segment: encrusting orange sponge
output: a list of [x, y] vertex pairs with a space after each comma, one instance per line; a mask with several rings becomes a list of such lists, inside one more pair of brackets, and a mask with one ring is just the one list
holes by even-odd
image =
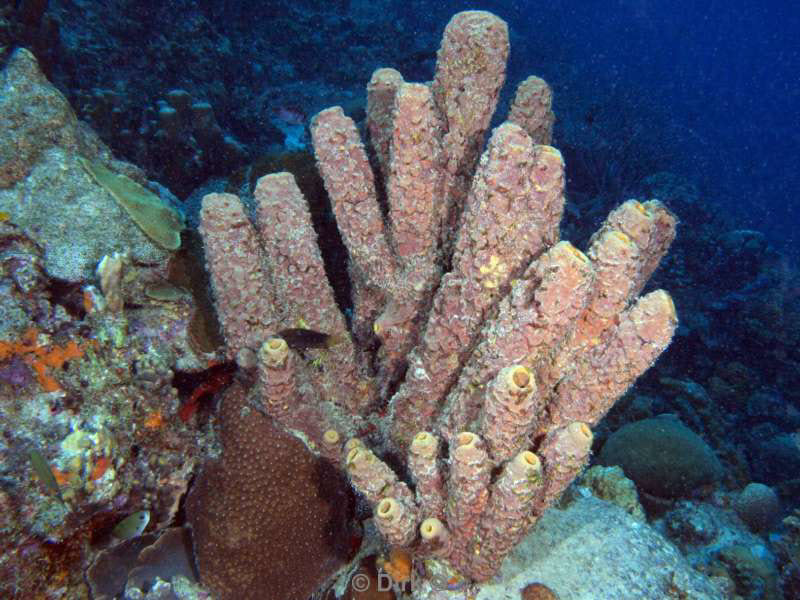
[[65, 346], [52, 345], [38, 346], [38, 339], [39, 331], [35, 328], [29, 328], [18, 342], [0, 341], [0, 362], [14, 356], [20, 356], [28, 366], [33, 369], [43, 390], [47, 392], [59, 391], [61, 387], [57, 380], [50, 374], [50, 370], [61, 369], [66, 362], [83, 356], [83, 350], [78, 343], [71, 339]]
[[397, 583], [403, 583], [410, 580], [412, 567], [412, 561], [410, 553], [403, 549], [392, 549], [389, 553], [389, 557], [382, 565], [383, 570]]

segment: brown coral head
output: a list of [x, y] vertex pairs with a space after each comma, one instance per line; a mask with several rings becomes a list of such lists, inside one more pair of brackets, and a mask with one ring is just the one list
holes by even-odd
[[547, 586], [541, 583], [533, 583], [528, 585], [520, 591], [520, 600], [559, 600], [558, 596]]

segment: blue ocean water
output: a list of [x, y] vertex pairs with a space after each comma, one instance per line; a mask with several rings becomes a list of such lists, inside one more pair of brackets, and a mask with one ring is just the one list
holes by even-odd
[[[788, 3], [711, 2], [700, 5], [692, 2], [662, 3], [644, 0], [604, 2], [486, 2], [481, 7], [495, 12], [510, 24], [512, 49], [505, 95], [506, 101], [516, 83], [531, 72], [543, 76], [555, 90], [555, 107], [561, 127], [574, 127], [587, 118], [600, 137], [619, 147], [640, 144], [636, 152], [649, 157], [651, 168], [667, 167], [691, 177], [699, 187], [703, 204], [736, 217], [741, 226], [764, 232], [772, 245], [792, 254], [796, 214], [798, 97], [795, 79], [798, 63], [798, 10]], [[251, 155], [268, 146], [276, 109], [297, 107], [305, 118], [329, 102], [364, 93], [359, 87], [377, 65], [396, 65], [410, 81], [430, 79], [440, 30], [454, 12], [475, 6], [463, 2], [303, 3], [283, 9], [279, 3], [187, 2], [130, 4], [120, 1], [105, 4], [53, 2], [52, 13], [64, 12], [61, 28], [61, 54], [55, 54], [53, 77], [72, 96], [91, 96], [94, 90], [128, 89], [112, 101], [132, 130], [144, 128], [159, 94], [182, 85], [219, 108], [217, 118], [227, 132], [241, 138]], [[183, 197], [210, 173], [220, 173], [237, 161], [218, 161], [191, 175], [174, 175], [173, 191]], [[85, 22], [72, 24], [68, 15], [79, 6], [88, 7]], [[302, 131], [286, 137], [286, 147], [302, 147]], [[171, 26], [175, 14], [185, 15], [163, 39], [155, 32]], [[158, 160], [139, 149], [140, 162], [150, 162], [158, 172]], [[107, 123], [97, 125], [112, 139], [116, 134]], [[580, 164], [574, 164], [572, 179], [580, 179]], [[283, 21], [298, 25], [289, 36]], [[95, 120], [102, 121], [104, 112], [96, 109]], [[119, 140], [119, 151], [126, 152], [125, 140]], [[183, 59], [165, 52], [178, 49]], [[625, 122], [612, 122], [614, 112]], [[103, 63], [116, 67], [104, 72]]]
[[[774, 245], [791, 254], [796, 250], [796, 230], [800, 217], [794, 197], [800, 187], [798, 172], [800, 101], [796, 76], [800, 62], [800, 12], [792, 3], [708, 2], [660, 2], [648, 0], [622, 0], [609, 2], [488, 2], [485, 6], [508, 20], [512, 33], [511, 81], [532, 69], [554, 84], [556, 112], [565, 110], [558, 97], [571, 92], [563, 88], [578, 86], [580, 95], [590, 97], [599, 105], [614, 101], [623, 89], [634, 98], [627, 99], [625, 118], [647, 127], [650, 141], [701, 186], [703, 201], [734, 214], [742, 225], [763, 232]], [[434, 3], [429, 7], [440, 21], [441, 4], [448, 4], [447, 10], [466, 9], [469, 3]]]
[[[601, 97], [616, 86], [634, 88], [645, 107], [654, 106], [660, 118], [650, 136], [660, 139], [665, 151], [681, 157], [683, 170], [701, 184], [703, 199], [735, 214], [747, 227], [763, 231], [772, 243], [791, 253], [796, 245], [796, 227], [800, 220], [796, 203], [791, 200], [798, 189], [798, 125], [800, 118], [797, 79], [800, 44], [797, 34], [800, 18], [796, 5], [779, 2], [757, 4], [745, 2], [667, 3], [634, 0], [615, 2], [557, 2], [535, 7], [516, 4], [508, 17], [533, 47], [542, 25], [553, 38], [551, 48], [567, 46], [571, 63], [578, 65], [583, 81], [597, 81], [596, 94]], [[637, 119], [635, 108], [628, 118]]]

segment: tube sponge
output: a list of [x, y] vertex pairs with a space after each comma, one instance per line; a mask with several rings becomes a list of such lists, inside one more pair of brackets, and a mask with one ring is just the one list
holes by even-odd
[[539, 411], [539, 399], [533, 373], [524, 366], [516, 365], [502, 369], [490, 385], [486, 395], [482, 428], [483, 435], [486, 440], [490, 456], [498, 464], [508, 459], [528, 445], [528, 436], [535, 424], [535, 420]]
[[444, 480], [438, 463], [439, 439], [429, 432], [423, 431], [415, 436], [410, 446], [408, 464], [416, 485], [416, 497], [422, 513], [429, 517], [443, 518], [445, 502]]
[[522, 451], [504, 465], [502, 472], [492, 487], [490, 502], [481, 520], [479, 529], [480, 551], [475, 553], [470, 566], [470, 575], [477, 580], [486, 580], [496, 572], [503, 559], [527, 532], [531, 524], [527, 521], [534, 501], [542, 486], [542, 466], [538, 457], [530, 451]]
[[200, 230], [203, 238], [208, 268], [216, 302], [217, 311], [223, 328], [229, 356], [234, 358], [242, 348], [257, 349], [263, 341], [276, 330], [277, 317], [274, 309], [269, 276], [261, 257], [261, 249], [257, 234], [245, 211], [243, 204], [236, 195], [212, 193], [204, 197], [202, 202]]
[[414, 539], [416, 535], [416, 517], [415, 510], [394, 498], [387, 497], [381, 500], [375, 508], [375, 520], [377, 527], [391, 545], [403, 547], [409, 545]]
[[420, 525], [419, 529], [424, 549], [424, 553], [433, 556], [447, 557], [450, 552], [450, 534], [443, 522], [437, 518], [426, 518]]
[[400, 481], [392, 469], [382, 461], [359, 441], [350, 440], [344, 447], [345, 457], [345, 468], [355, 488], [363, 494], [374, 508], [385, 498], [393, 498], [403, 502], [409, 506], [414, 506], [414, 496], [406, 484]]
[[456, 564], [468, 564], [469, 558], [474, 551], [479, 520], [485, 509], [489, 498], [490, 469], [491, 465], [483, 440], [474, 433], [464, 432], [455, 437], [454, 441], [455, 449], [451, 451], [451, 465], [448, 483], [448, 501], [445, 512], [447, 521], [452, 537], [452, 551], [451, 560]]

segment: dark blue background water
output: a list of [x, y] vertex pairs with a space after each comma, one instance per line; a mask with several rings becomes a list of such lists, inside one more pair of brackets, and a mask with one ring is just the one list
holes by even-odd
[[[614, 86], [633, 87], [641, 93], [643, 104], [656, 103], [670, 118], [674, 127], [664, 145], [680, 145], [684, 171], [699, 183], [704, 197], [741, 218], [743, 226], [765, 231], [771, 243], [787, 251], [795, 246], [800, 211], [800, 4], [789, 2], [611, 0], [613, 1], [497, 2], [482, 4], [508, 21], [512, 32], [512, 78], [524, 72], [537, 72], [550, 81], [559, 82], [558, 66], [566, 62], [581, 72], [583, 79], [593, 82], [599, 100]], [[444, 13], [474, 5], [455, 1]]]
[[[277, 105], [299, 106], [308, 116], [333, 103], [363, 104], [363, 91], [372, 69], [394, 65], [410, 80], [430, 80], [441, 31], [455, 11], [478, 8], [493, 11], [510, 23], [511, 51], [507, 89], [531, 73], [543, 76], [555, 89], [556, 143], [568, 158], [568, 173], [579, 178], [582, 167], [568, 154], [570, 129], [604, 115], [591, 125], [607, 139], [615, 129], [609, 114], [617, 113], [620, 125], [640, 132], [633, 145], [661, 169], [686, 175], [700, 186], [702, 203], [736, 217], [738, 226], [765, 231], [771, 243], [785, 251], [794, 248], [794, 225], [799, 222], [800, 154], [800, 6], [794, 2], [600, 0], [535, 2], [390, 1], [345, 0], [278, 2], [111, 0], [101, 3], [82, 0], [50, 0], [50, 11], [61, 23], [60, 45], [43, 41], [52, 57], [51, 75], [78, 110], [119, 154], [139, 165], [182, 197], [210, 175], [227, 176], [236, 164], [213, 164], [188, 178], [181, 167], [172, 170], [185, 178], [180, 182], [158, 167], [163, 163], [148, 133], [141, 136], [143, 151], [132, 151], [130, 137], [114, 139], [120, 127], [136, 131], [154, 117], [153, 106], [172, 87], [187, 89], [194, 99], [210, 101], [223, 129], [244, 143], [251, 159], [265, 150], [268, 113]], [[90, 108], [101, 102], [91, 94], [97, 89], [112, 89], [126, 124], [110, 126]], [[610, 143], [621, 147], [624, 136]]]

